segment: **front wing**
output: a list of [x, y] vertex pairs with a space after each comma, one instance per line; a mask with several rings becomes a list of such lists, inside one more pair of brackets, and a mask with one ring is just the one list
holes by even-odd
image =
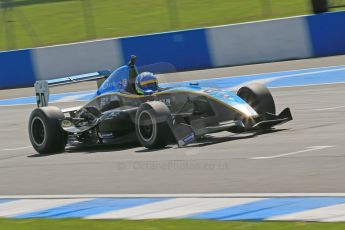
[[202, 121], [200, 122], [191, 123], [191, 125], [185, 124], [177, 124], [172, 121], [169, 122], [169, 125], [176, 140], [179, 146], [180, 147], [184, 146], [190, 143], [195, 142], [197, 138], [209, 133], [213, 133], [228, 130], [235, 128], [238, 128], [238, 130], [249, 131], [255, 131], [272, 128], [277, 125], [285, 123], [293, 119], [291, 112], [289, 108], [286, 108], [278, 115], [267, 113], [258, 117], [256, 122], [250, 127], [246, 128], [243, 122], [239, 120], [235, 121], [223, 122], [216, 126], [207, 127], [200, 125], [202, 126], [196, 125], [202, 123]]

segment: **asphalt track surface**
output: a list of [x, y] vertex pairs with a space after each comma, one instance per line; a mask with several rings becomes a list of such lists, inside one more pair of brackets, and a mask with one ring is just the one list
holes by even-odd
[[[345, 192], [345, 167], [345, 84], [329, 84], [324, 85], [275, 88], [271, 90], [276, 102], [278, 112], [288, 105], [292, 109], [294, 120], [279, 127], [273, 132], [259, 135], [247, 134], [233, 134], [225, 132], [210, 136], [204, 143], [182, 148], [172, 145], [165, 149], [150, 152], [139, 146], [128, 145], [119, 147], [102, 147], [83, 149], [72, 149], [62, 154], [43, 156], [38, 155], [30, 145], [27, 132], [27, 122], [34, 105], [0, 107], [0, 195], [61, 194], [95, 194], [182, 193], [304, 193]], [[179, 74], [184, 81], [215, 76], [225, 76], [325, 66], [345, 65], [345, 56], [336, 57], [247, 66], [199, 71]], [[0, 99], [32, 95], [33, 89], [0, 91]], [[85, 90], [91, 88], [89, 84], [70, 86], [66, 90]], [[81, 102], [54, 104], [63, 107], [75, 106]]]

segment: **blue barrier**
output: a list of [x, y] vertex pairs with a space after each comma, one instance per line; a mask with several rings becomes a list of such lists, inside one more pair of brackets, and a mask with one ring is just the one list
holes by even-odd
[[167, 33], [155, 34], [132, 37], [122, 38], [121, 41], [122, 51], [124, 60], [127, 60], [131, 54], [136, 54], [140, 59], [140, 64], [145, 65], [160, 62], [167, 62], [173, 64], [178, 71], [206, 68], [212, 67], [212, 64], [207, 43], [205, 29], [197, 29], [193, 30], [180, 31]]
[[339, 12], [327, 13], [315, 15], [307, 16], [307, 20], [311, 43], [313, 50], [313, 56], [324, 56], [344, 54], [345, 52], [345, 11]]
[[310, 45], [310, 40], [305, 17], [295, 17], [293, 18], [278, 19], [267, 21], [262, 21], [240, 24], [221, 26], [208, 28], [207, 32], [208, 36], [208, 43], [214, 67], [241, 65], [277, 61], [306, 58], [312, 57], [312, 53]]
[[35, 82], [35, 74], [33, 69], [33, 65], [31, 55], [31, 50], [15, 50], [17, 51], [0, 52], [0, 88], [9, 88], [26, 86], [31, 85]]
[[[159, 62], [167, 62], [173, 64], [177, 71], [191, 70], [238, 64], [246, 64], [289, 59], [345, 54], [345, 25], [345, 11], [310, 16], [287, 18], [283, 20], [272, 20], [210, 28], [179, 31], [130, 37], [64, 45], [28, 50], [30, 49], [4, 52], [0, 52], [0, 89], [30, 86], [38, 79], [50, 79], [60, 77], [61, 74], [83, 74], [105, 68], [114, 68], [127, 60], [131, 54], [135, 54], [140, 58], [138, 64], [147, 65]], [[279, 25], [283, 22], [293, 28], [287, 31], [279, 32], [276, 24], [286, 29], [290, 27]], [[257, 43], [263, 50], [257, 51], [253, 45]], [[254, 39], [256, 43], [250, 43], [250, 39]], [[258, 33], [262, 35], [258, 41]], [[266, 34], [274, 34], [274, 36], [266, 36]], [[260, 29], [254, 25], [261, 25]], [[254, 31], [253, 27], [260, 32]], [[266, 49], [263, 44], [267, 45]]]

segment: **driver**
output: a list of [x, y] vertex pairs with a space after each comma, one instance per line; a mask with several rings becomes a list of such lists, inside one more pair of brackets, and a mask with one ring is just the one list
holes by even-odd
[[158, 91], [158, 82], [157, 78], [153, 73], [149, 72], [142, 72], [144, 73], [140, 73], [136, 78], [135, 83], [135, 89], [138, 95], [150, 95]]
[[159, 90], [157, 77], [152, 73], [150, 72], [144, 72], [139, 74], [139, 72], [137, 69], [135, 65], [136, 61], [136, 56], [131, 54], [131, 58], [128, 64], [130, 70], [129, 77], [129, 83], [126, 92], [141, 95], [151, 95], [151, 94], [156, 92]]

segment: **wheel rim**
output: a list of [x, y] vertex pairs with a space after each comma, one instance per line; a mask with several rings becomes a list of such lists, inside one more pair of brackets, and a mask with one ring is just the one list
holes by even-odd
[[39, 117], [34, 117], [31, 123], [31, 133], [32, 139], [35, 144], [35, 145], [40, 146], [45, 142], [46, 138], [46, 129], [43, 120]]
[[156, 131], [156, 128], [153, 117], [152, 116], [148, 111], [142, 111], [139, 116], [138, 121], [138, 128], [140, 137], [146, 142], [148, 142], [152, 140]]

